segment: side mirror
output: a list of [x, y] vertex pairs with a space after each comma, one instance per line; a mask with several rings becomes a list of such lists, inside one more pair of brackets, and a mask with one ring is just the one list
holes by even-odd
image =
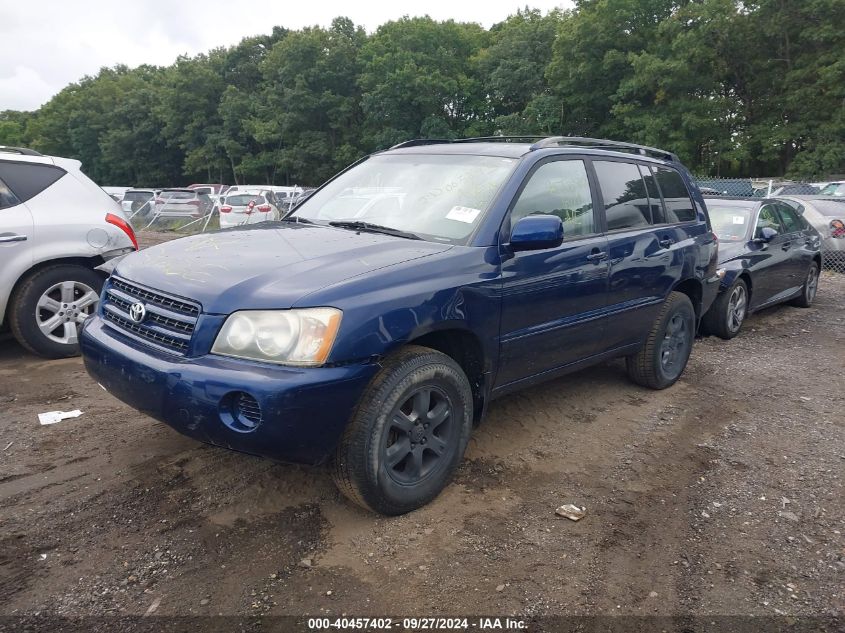
[[524, 251], [548, 249], [561, 245], [564, 235], [563, 223], [559, 217], [554, 215], [529, 215], [518, 220], [512, 230], [510, 242], [510, 246], [513, 251]]
[[760, 243], [767, 243], [773, 240], [779, 234], [776, 230], [770, 227], [764, 227], [759, 230], [757, 238], [753, 241]]

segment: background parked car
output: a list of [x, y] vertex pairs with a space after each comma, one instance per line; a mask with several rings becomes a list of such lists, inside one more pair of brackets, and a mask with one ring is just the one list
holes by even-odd
[[121, 202], [126, 191], [130, 190], [130, 187], [116, 186], [105, 186], [101, 188], [113, 199], [118, 202]]
[[245, 192], [229, 195], [221, 198], [219, 209], [220, 213], [220, 228], [250, 224], [254, 224], [270, 220], [278, 220], [281, 216], [279, 209], [269, 199], [270, 193], [250, 193]]
[[786, 195], [814, 195], [819, 193], [819, 188], [809, 183], [777, 182], [773, 184], [755, 188], [753, 195], [757, 197], [772, 197]]
[[146, 217], [150, 215], [154, 212], [155, 204], [155, 200], [160, 191], [153, 189], [130, 189], [124, 195], [121, 204], [123, 210], [127, 217], [131, 217], [135, 216], [142, 217]]
[[819, 194], [826, 196], [845, 196], [845, 181], [836, 181], [828, 184], [820, 190]]
[[169, 218], [187, 217], [194, 218], [203, 217], [212, 210], [213, 202], [209, 195], [187, 188], [183, 189], [163, 189], [155, 201], [155, 212], [158, 217]]
[[712, 197], [706, 199], [712, 227], [719, 239], [719, 266], [722, 277], [719, 295], [703, 319], [702, 326], [706, 332], [728, 339], [738, 335], [747, 314], [788, 300], [801, 307], [809, 307], [816, 295], [821, 261], [819, 233], [791, 206], [780, 200]]
[[228, 188], [228, 186], [223, 184], [218, 183], [214, 184], [196, 183], [188, 186], [187, 189], [192, 189], [200, 193], [204, 193], [211, 196], [219, 195], [225, 192]]
[[827, 267], [832, 267], [841, 272], [845, 272], [845, 197], [840, 199], [834, 198], [783, 198], [782, 200], [792, 206], [818, 231], [822, 238], [823, 264]]
[[110, 259], [137, 249], [136, 238], [119, 205], [80, 171], [80, 161], [42, 155], [28, 149], [0, 148], [0, 326], [7, 322], [19, 343], [34, 353], [54, 358], [78, 354], [77, 330], [84, 320], [95, 311], [105, 276], [94, 268]]

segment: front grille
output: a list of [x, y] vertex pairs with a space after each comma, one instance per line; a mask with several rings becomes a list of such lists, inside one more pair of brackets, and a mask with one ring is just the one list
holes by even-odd
[[236, 404], [237, 413], [240, 414], [235, 417], [241, 418], [241, 422], [246, 424], [247, 420], [253, 426], [260, 424], [262, 417], [260, 406], [254, 397], [244, 392], [241, 392]]
[[110, 286], [122, 291], [137, 299], [153, 303], [168, 308], [185, 315], [195, 317], [199, 315], [200, 309], [198, 305], [164, 295], [144, 289], [116, 278], [110, 279]]
[[[121, 279], [111, 278], [107, 285], [102, 304], [103, 318], [114, 327], [129, 336], [163, 350], [179, 354], [187, 353], [201, 308], [198, 304], [147, 289]], [[136, 303], [142, 303], [147, 313], [141, 322], [134, 321], [130, 316], [131, 306]]]

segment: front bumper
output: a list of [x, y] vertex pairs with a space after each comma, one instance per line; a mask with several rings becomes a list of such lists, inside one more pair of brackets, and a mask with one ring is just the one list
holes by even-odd
[[[338, 367], [308, 368], [284, 367], [217, 356], [181, 357], [142, 347], [110, 326], [99, 315], [86, 320], [80, 338], [80, 345], [86, 369], [109, 393], [138, 410], [164, 422], [183, 434], [198, 440], [234, 450], [284, 461], [319, 464], [332, 454], [357, 402], [369, 381], [378, 370], [378, 365], [366, 363]], [[261, 409], [262, 420], [254, 429], [245, 432], [236, 430], [225, 424], [227, 405], [233, 392], [244, 392], [254, 397]]]

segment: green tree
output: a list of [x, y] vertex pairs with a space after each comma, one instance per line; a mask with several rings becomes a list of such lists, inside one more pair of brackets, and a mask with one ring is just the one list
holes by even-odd
[[406, 18], [382, 25], [364, 46], [361, 53], [362, 67], [359, 81], [362, 91], [362, 106], [365, 116], [366, 148], [382, 148], [414, 137], [438, 137], [455, 138], [471, 134], [476, 127], [483, 127], [487, 123], [484, 88], [479, 78], [478, 56], [490, 37], [479, 25], [457, 23], [453, 21], [437, 22], [428, 17]]
[[329, 29], [309, 28], [291, 34], [274, 45], [261, 67], [264, 83], [250, 126], [254, 137], [266, 148], [265, 155], [257, 159], [278, 169], [271, 177], [275, 181], [305, 184], [320, 183], [360, 156], [361, 95], [356, 82], [359, 72], [359, 53], [366, 39], [366, 33], [346, 18], [336, 18]]
[[539, 11], [526, 8], [490, 29], [491, 45], [480, 54], [478, 66], [483, 85], [487, 92], [487, 115], [491, 120], [490, 133], [517, 134], [535, 134], [548, 131], [548, 122], [557, 118], [557, 100], [552, 97], [545, 76], [545, 71], [552, 58], [552, 51], [557, 31], [565, 15], [557, 10], [544, 15]]

